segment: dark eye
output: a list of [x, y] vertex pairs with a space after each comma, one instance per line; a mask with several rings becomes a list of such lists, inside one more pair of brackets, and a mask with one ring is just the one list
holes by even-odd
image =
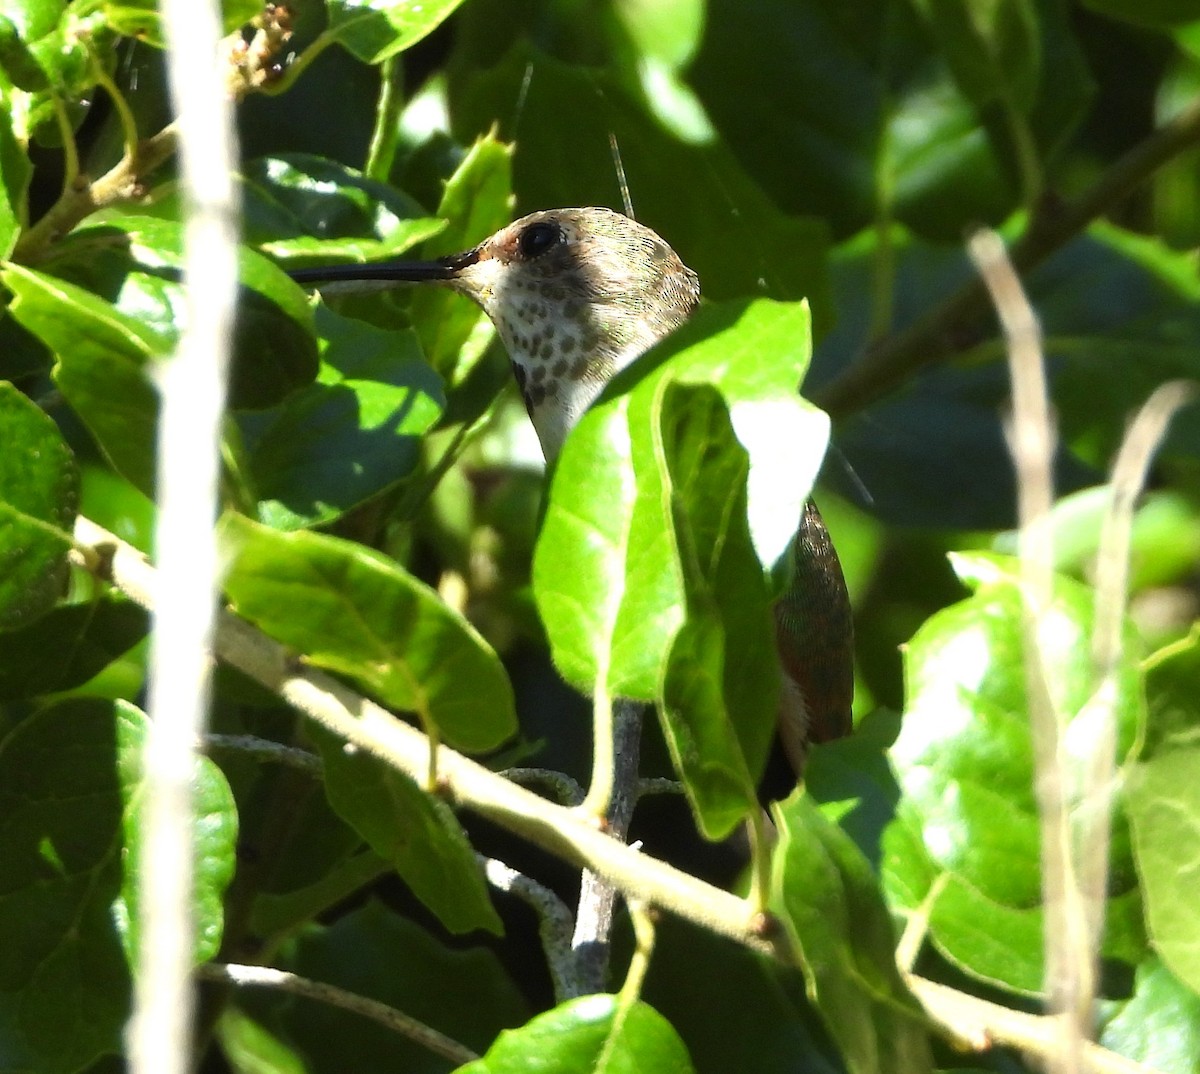
[[562, 237], [562, 233], [557, 225], [545, 222], [537, 222], [529, 225], [522, 230], [518, 238], [518, 247], [522, 257], [529, 259], [536, 258], [558, 243]]

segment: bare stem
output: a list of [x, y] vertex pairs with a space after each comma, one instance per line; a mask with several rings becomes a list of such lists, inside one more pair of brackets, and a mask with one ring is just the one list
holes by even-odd
[[[591, 870], [585, 870], [582, 875], [573, 946], [578, 964], [577, 977], [582, 995], [605, 990], [611, 944], [611, 932], [616, 907], [617, 889], [607, 878]], [[607, 761], [611, 772], [608, 802], [605, 814], [605, 828], [610, 837], [625, 843], [639, 791], [638, 771], [640, 754], [640, 742], [645, 705], [619, 698], [613, 706], [612, 751]]]
[[1041, 832], [1042, 886], [1044, 913], [1045, 980], [1052, 1010], [1061, 1014], [1062, 1041], [1050, 1061], [1050, 1070], [1075, 1074], [1082, 1068], [1082, 1044], [1090, 1029], [1095, 986], [1095, 957], [1083, 921], [1071, 850], [1071, 832], [1062, 744], [1065, 718], [1055, 704], [1040, 639], [1048, 626], [1053, 602], [1053, 544], [1049, 521], [1053, 502], [1052, 463], [1056, 437], [1042, 358], [1040, 329], [1001, 239], [993, 232], [979, 232], [969, 241], [969, 251], [992, 298], [1007, 340], [1014, 409], [1008, 431], [1018, 482], [1019, 547], [1022, 599], [1022, 644], [1036, 775], [1035, 784]]
[[[975, 277], [906, 329], [870, 346], [858, 361], [816, 395], [815, 401], [834, 418], [844, 417], [899, 388], [918, 370], [956, 355], [961, 341], [975, 339], [985, 330], [992, 308], [985, 285]], [[1011, 253], [1012, 264], [1021, 273], [1027, 273], [1121, 202], [1166, 162], [1200, 141], [1200, 99], [1196, 100], [1115, 162], [1085, 194], [1062, 207], [1043, 207], [1033, 215]]]
[[380, 1002], [324, 982], [316, 981], [274, 968], [250, 965], [208, 963], [197, 968], [197, 975], [204, 980], [243, 987], [265, 987], [311, 999], [366, 1017], [424, 1047], [432, 1053], [458, 1065], [478, 1059], [478, 1055], [463, 1045], [407, 1014]]

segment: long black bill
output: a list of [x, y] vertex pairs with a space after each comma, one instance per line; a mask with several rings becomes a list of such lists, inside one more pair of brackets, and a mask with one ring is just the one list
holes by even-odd
[[462, 269], [478, 260], [478, 252], [473, 250], [434, 261], [396, 261], [371, 264], [347, 264], [289, 270], [288, 274], [296, 282], [303, 285], [330, 283], [340, 284], [448, 281], [454, 279]]

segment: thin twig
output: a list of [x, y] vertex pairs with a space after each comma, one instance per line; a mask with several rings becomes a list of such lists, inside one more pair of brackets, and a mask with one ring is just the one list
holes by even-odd
[[539, 935], [547, 960], [556, 1002], [560, 1002], [583, 993], [576, 981], [576, 962], [572, 950], [573, 917], [567, 905], [550, 889], [495, 859], [477, 855], [483, 867], [487, 881], [501, 891], [512, 894], [528, 904], [537, 914], [539, 922]]
[[158, 441], [158, 509], [155, 542], [159, 559], [158, 594], [150, 652], [149, 721], [143, 757], [145, 793], [140, 835], [146, 867], [139, 871], [140, 920], [134, 1012], [131, 1023], [131, 1069], [137, 1074], [184, 1074], [189, 1071], [194, 1010], [191, 976], [194, 936], [192, 909], [195, 745], [207, 724], [215, 609], [219, 595], [217, 551], [213, 523], [217, 512], [220, 438], [236, 299], [239, 198], [233, 178], [237, 156], [231, 104], [222, 91], [223, 75], [215, 56], [221, 35], [221, 17], [215, 0], [164, 0], [161, 11], [168, 44], [168, 72], [173, 102], [180, 117], [181, 184], [185, 203], [183, 280], [187, 313], [177, 353], [163, 366], [159, 378], [161, 405]]
[[280, 764], [318, 777], [323, 771], [322, 758], [306, 750], [251, 735], [239, 735], [208, 733], [199, 744], [206, 752], [219, 751], [237, 752], [261, 762]]
[[1073, 843], [1077, 859], [1078, 885], [1090, 949], [1097, 950], [1101, 940], [1106, 902], [1112, 810], [1116, 778], [1118, 681], [1128, 595], [1129, 557], [1135, 505], [1144, 486], [1151, 458], [1176, 410], [1194, 396], [1194, 385], [1176, 381], [1160, 386], [1138, 412], [1127, 431], [1114, 464], [1110, 487], [1111, 501], [1103, 523], [1097, 562], [1092, 654], [1094, 671], [1094, 692], [1082, 711], [1074, 718], [1078, 779]]
[[265, 987], [312, 999], [368, 1018], [445, 1059], [459, 1065], [473, 1061], [480, 1057], [467, 1047], [407, 1014], [385, 1004], [324, 982], [316, 981], [270, 967], [236, 964], [207, 963], [198, 967], [196, 972], [199, 979], [242, 987]]
[[1014, 407], [1007, 433], [1017, 475], [1022, 616], [1022, 644], [1036, 775], [1035, 779], [1041, 835], [1044, 970], [1051, 1011], [1060, 1012], [1061, 1046], [1051, 1057], [1051, 1070], [1075, 1074], [1081, 1069], [1082, 1044], [1090, 1028], [1095, 976], [1095, 954], [1089, 943], [1072, 866], [1070, 826], [1062, 751], [1064, 720], [1054, 701], [1040, 640], [1049, 622], [1053, 601], [1053, 541], [1049, 518], [1053, 502], [1052, 462], [1056, 437], [1042, 358], [1040, 329], [1001, 239], [994, 232], [982, 231], [972, 237], [967, 247], [993, 299], [1007, 341]]

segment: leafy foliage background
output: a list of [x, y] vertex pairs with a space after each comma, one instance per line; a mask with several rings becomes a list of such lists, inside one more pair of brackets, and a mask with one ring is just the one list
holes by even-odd
[[[817, 495], [845, 565], [858, 616], [856, 736], [813, 751], [802, 795], [771, 767], [760, 794], [779, 799], [769, 901], [805, 966], [792, 969], [665, 915], [639, 1004], [623, 1016], [608, 998], [556, 1004], [529, 909], [486, 887], [473, 851], [495, 855], [573, 898], [576, 871], [318, 730], [235, 671], [219, 672], [212, 730], [303, 747], [320, 758], [320, 776], [215, 742], [201, 765], [197, 959], [268, 962], [393, 1003], [481, 1053], [477, 1070], [591, 1070], [605, 1047], [610, 1068], [715, 1071], [963, 1069], [964, 1063], [919, 1016], [893, 961], [896, 934], [918, 909], [929, 916], [917, 972], [1015, 1009], [1036, 1010], [1043, 972], [1039, 842], [1013, 569], [1014, 482], [1001, 427], [1008, 385], [995, 323], [981, 302], [947, 306], [972, 280], [961, 236], [986, 223], [1012, 239], [1043, 327], [1059, 425], [1055, 674], [1069, 715], [1090, 696], [1091, 571], [1104, 504], [1100, 485], [1129, 413], [1164, 379], [1195, 378], [1200, 355], [1200, 14], [1192, 0], [887, 0], [296, 2], [293, 36], [273, 52], [230, 51], [244, 159], [242, 293], [225, 453], [226, 537], [236, 552], [226, 589], [235, 610], [322, 667], [494, 768], [534, 764], [588, 778], [590, 705], [562, 682], [658, 702], [665, 732], [648, 727], [644, 772], [683, 778], [688, 798], [644, 800], [632, 830], [644, 849], [722, 887], [744, 889], [746, 857], [737, 840], [709, 844], [754, 814], [773, 701], [772, 658], [759, 645], [777, 556], [825, 451], [823, 405], [834, 421]], [[0, 1071], [116, 1070], [130, 986], [146, 614], [67, 556], [77, 513], [148, 551], [153, 527], [155, 369], [178, 339], [180, 232], [154, 5], [113, 0], [11, 0], [0, 14], [0, 449]], [[1100, 1043], [1163, 1072], [1200, 1070], [1200, 928], [1194, 911], [1200, 804], [1198, 409], [1174, 421], [1135, 521], [1131, 607], [1118, 693], [1120, 778], [1101, 964]], [[309, 300], [279, 268], [460, 250], [534, 208], [623, 203], [615, 145], [636, 213], [699, 272], [708, 306], [587, 416], [544, 493], [540, 457], [489, 325], [465, 300], [434, 290]], [[274, 995], [211, 993], [200, 1026], [205, 1070], [451, 1069], [451, 1064], [345, 1013]], [[971, 1055], [972, 1069], [1026, 1070], [1017, 1051]], [[1152, 161], [1128, 155], [1174, 123], [1182, 133]], [[230, 33], [260, 11], [226, 2]], [[713, 507], [734, 503], [732, 523], [716, 531]]]

